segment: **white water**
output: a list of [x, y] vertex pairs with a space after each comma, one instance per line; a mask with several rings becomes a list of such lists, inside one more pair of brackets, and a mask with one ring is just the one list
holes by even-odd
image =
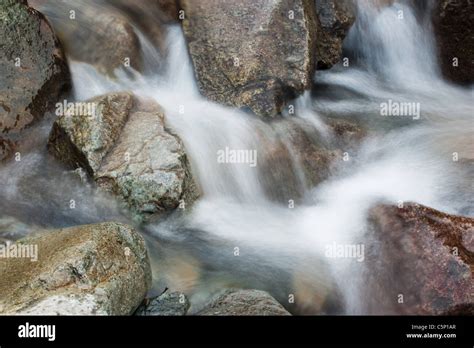
[[[132, 90], [135, 94], [153, 98], [166, 109], [166, 122], [184, 141], [194, 173], [203, 191], [203, 196], [184, 217], [172, 217], [146, 229], [167, 251], [160, 249], [164, 253], [172, 254], [175, 259], [186, 258], [199, 265], [201, 275], [179, 290], [192, 294], [193, 307], [197, 309], [205, 294], [224, 286], [240, 286], [259, 287], [270, 292], [284, 303], [293, 291], [298, 297], [296, 311], [303, 311], [308, 304], [310, 313], [319, 310], [310, 300], [298, 298], [299, 292], [319, 294], [331, 292], [335, 283], [340, 294], [344, 313], [366, 313], [366, 299], [359, 279], [365, 263], [350, 259], [330, 259], [325, 256], [325, 247], [333, 243], [344, 244], [370, 243], [364, 236], [367, 210], [378, 202], [414, 201], [448, 212], [473, 215], [472, 204], [464, 200], [470, 193], [460, 184], [467, 178], [462, 169], [452, 161], [452, 152], [457, 151], [461, 156], [472, 158], [472, 89], [464, 89], [447, 84], [439, 75], [429, 27], [420, 26], [409, 7], [399, 4], [377, 10], [367, 2], [360, 2], [358, 20], [346, 41], [346, 48], [354, 58], [349, 68], [338, 66], [329, 71], [316, 73], [317, 85], [326, 85], [338, 95], [324, 95], [313, 97], [308, 92], [296, 101], [296, 116], [287, 115], [283, 121], [268, 123], [243, 112], [209, 102], [199, 94], [180, 28], [170, 26], [168, 34], [168, 56], [164, 75], [117, 72], [118, 80], [111, 80], [101, 75], [90, 65], [78, 62], [70, 62], [76, 100], [82, 100], [114, 90]], [[349, 161], [338, 160], [337, 171], [327, 180], [315, 188], [306, 188], [303, 171], [296, 158], [291, 163], [297, 188], [304, 197], [291, 210], [288, 206], [289, 195], [276, 199], [264, 189], [268, 173], [261, 165], [265, 158], [271, 158], [272, 148], [279, 145], [293, 151], [287, 130], [289, 126], [303, 125], [306, 131], [326, 144], [332, 136], [325, 123], [324, 115], [360, 119], [375, 130], [357, 150], [349, 153]], [[380, 116], [379, 104], [387, 99], [420, 102], [422, 111], [420, 120], [409, 120], [405, 126], [392, 125]], [[244, 164], [218, 164], [216, 152], [224, 148], [257, 150], [259, 163], [255, 168]], [[99, 218], [91, 213], [99, 206], [114, 206], [110, 201], [100, 201], [81, 210], [81, 220], [95, 221]], [[141, 35], [149, 72], [153, 63], [163, 59]], [[10, 187], [0, 194], [11, 201], [19, 200], [22, 195]], [[93, 198], [97, 195], [75, 185], [70, 191]], [[19, 180], [7, 169], [2, 169], [1, 176]], [[288, 184], [289, 178], [275, 184], [275, 190]], [[295, 285], [303, 278], [305, 290]], [[46, 187], [52, 187], [57, 179], [53, 177]], [[398, 18], [400, 9], [404, 15], [403, 21]], [[236, 246], [241, 254], [234, 256]]]

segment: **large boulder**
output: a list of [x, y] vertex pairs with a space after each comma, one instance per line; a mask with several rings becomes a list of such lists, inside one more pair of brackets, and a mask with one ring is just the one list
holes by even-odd
[[461, 84], [469, 84], [474, 83], [474, 2], [470, 0], [440, 0], [435, 3], [433, 14], [433, 20], [435, 32], [442, 72], [448, 79]]
[[273, 116], [279, 113], [287, 101], [311, 88], [313, 75], [316, 65], [314, 53], [316, 48], [316, 25], [314, 1], [299, 0], [261, 1], [250, 0], [234, 1], [204, 0], [200, 1], [182, 0], [180, 5], [186, 13], [182, 25], [201, 93], [213, 101], [232, 106], [250, 108], [256, 115]]
[[355, 7], [353, 2], [349, 0], [315, 0], [318, 23], [317, 48], [317, 69], [326, 69], [331, 67], [335, 64], [340, 61], [342, 53], [342, 43], [347, 33], [355, 19]]
[[0, 136], [10, 133], [14, 134], [42, 117], [46, 111], [53, 107], [61, 93], [70, 85], [69, 71], [59, 42], [49, 24], [42, 14], [27, 6], [26, 1], [4, 0], [0, 2], [0, 84], [1, 88], [0, 93]]
[[196, 314], [199, 315], [208, 315], [241, 316], [286, 316], [291, 314], [271, 296], [267, 292], [259, 290], [237, 290], [229, 289], [219, 294], [203, 309]]
[[182, 141], [165, 126], [164, 114], [159, 105], [153, 102], [140, 100], [129, 93], [112, 93], [85, 102], [96, 106], [94, 116], [81, 114], [73, 115], [67, 113], [59, 117], [53, 126], [48, 145], [49, 150], [53, 155], [71, 168], [83, 168], [95, 181], [99, 187], [121, 197], [141, 221], [150, 217], [177, 208], [180, 203], [188, 204], [197, 199], [198, 193]]
[[88, 63], [95, 66], [102, 73], [113, 76], [115, 69], [130, 66], [137, 70], [142, 69], [142, 61], [139, 38], [135, 32], [133, 26], [124, 15], [93, 2], [84, 7], [76, 1], [66, 0], [59, 2], [39, 2], [35, 0], [32, 5], [46, 15], [50, 19], [55, 31], [63, 43], [66, 52], [71, 59]]
[[[9, 257], [0, 258], [0, 314], [45, 315], [131, 315], [142, 301], [151, 285], [151, 274], [147, 251], [143, 237], [131, 228], [123, 224], [110, 222], [91, 225], [86, 225], [50, 231], [45, 231], [9, 245]], [[36, 261], [32, 258], [12, 256], [13, 247], [20, 251], [19, 246], [30, 249], [30, 256], [34, 256], [34, 248], [36, 248]]]
[[472, 270], [474, 269], [474, 219], [446, 214], [430, 208], [416, 204], [405, 204], [402, 208], [388, 205], [378, 205], [371, 210], [370, 218], [373, 230], [373, 242], [365, 256], [368, 273], [364, 281], [368, 302], [368, 312], [375, 314], [410, 314], [431, 315], [444, 314], [473, 302], [473, 291], [474, 282]]

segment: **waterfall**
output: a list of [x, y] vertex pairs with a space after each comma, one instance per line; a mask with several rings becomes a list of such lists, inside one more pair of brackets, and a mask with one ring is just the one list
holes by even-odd
[[[368, 314], [359, 276], [366, 266], [353, 260], [329, 259], [325, 256], [328, 244], [365, 244], [367, 210], [378, 202], [394, 203], [413, 201], [449, 212], [474, 215], [468, 196], [457, 184], [469, 175], [452, 164], [452, 153], [457, 152], [472, 159], [472, 89], [453, 86], [440, 76], [430, 24], [421, 22], [407, 2], [376, 6], [370, 1], [358, 1], [358, 17], [345, 42], [344, 51], [349, 58], [349, 66], [338, 65], [327, 71], [318, 71], [314, 78], [316, 84], [314, 94], [308, 92], [295, 101], [296, 113], [274, 122], [266, 122], [240, 110], [211, 102], [200, 94], [180, 26], [170, 26], [167, 30], [167, 56], [162, 56], [136, 27], [146, 64], [143, 74], [131, 69], [117, 71], [115, 79], [104, 76], [87, 63], [70, 60], [75, 100], [83, 100], [112, 91], [129, 90], [139, 96], [153, 98], [164, 108], [166, 123], [184, 142], [193, 171], [202, 190], [202, 196], [184, 215], [176, 214], [147, 226], [144, 230], [153, 239], [173, 250], [169, 252], [199, 260], [207, 281], [193, 285], [194, 301], [199, 302], [203, 295], [225, 285], [262, 288], [283, 301], [287, 301], [288, 284], [297, 272], [315, 293], [332, 293], [335, 284], [341, 293], [343, 314]], [[316, 187], [306, 187], [304, 171], [296, 156], [292, 156], [291, 171], [294, 181], [303, 198], [293, 207], [289, 208], [289, 199], [277, 201], [264, 189], [269, 168], [239, 163], [221, 163], [217, 157], [226, 151], [239, 150], [255, 153], [259, 165], [279, 146], [293, 154], [288, 127], [304, 124], [305, 130], [325, 144], [331, 141], [331, 134], [325, 121], [327, 116], [359, 121], [369, 128], [385, 130], [381, 135], [371, 135], [358, 147], [348, 151], [349, 161], [339, 160], [336, 169], [329, 178]], [[55, 217], [33, 219], [35, 223], [54, 225], [67, 224], [72, 218], [59, 222], [67, 213], [58, 208], [63, 199], [54, 194], [58, 180], [56, 164], [44, 161], [46, 153], [40, 151], [32, 153], [21, 173], [7, 166], [0, 169], [0, 178], [15, 182], [7, 188], [0, 188], [0, 200], [12, 202], [7, 211], [24, 210], [35, 214]], [[90, 222], [106, 217], [122, 219], [113, 202], [72, 180], [62, 186], [63, 194], [82, 198], [82, 212], [73, 221]], [[419, 117], [388, 120], [381, 115], [381, 104], [389, 101], [419, 104]], [[40, 199], [32, 193], [31, 184], [44, 187]], [[44, 141], [51, 123], [49, 118], [40, 132]], [[324, 85], [334, 92], [327, 93], [317, 88]], [[50, 8], [46, 15], [54, 16], [54, 9]], [[161, 64], [160, 69], [153, 70], [153, 64]]]

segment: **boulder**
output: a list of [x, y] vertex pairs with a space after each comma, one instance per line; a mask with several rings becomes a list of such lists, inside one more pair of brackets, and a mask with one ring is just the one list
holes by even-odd
[[318, 23], [317, 46], [317, 69], [328, 69], [341, 60], [342, 50], [342, 43], [348, 31], [355, 20], [355, 5], [349, 0], [315, 0]]
[[196, 314], [198, 315], [207, 316], [211, 315], [232, 316], [282, 316], [291, 315], [288, 311], [271, 296], [267, 292], [258, 290], [238, 290], [228, 289], [218, 295], [203, 309]]
[[183, 0], [179, 3], [185, 12], [185, 18], [182, 22], [183, 29], [201, 93], [213, 101], [232, 106], [246, 108], [261, 116], [276, 116], [287, 102], [311, 87], [316, 63], [314, 54], [316, 45], [316, 30], [315, 7], [313, 1], [300, 0], [258, 1], [253, 0], [231, 1], [205, 0], [199, 1]]
[[82, 6], [75, 1], [66, 0], [58, 3], [45, 2], [44, 4], [34, 3], [51, 21], [56, 33], [64, 44], [66, 52], [71, 59], [88, 63], [95, 66], [102, 73], [114, 76], [114, 69], [130, 66], [137, 70], [142, 70], [142, 60], [139, 39], [132, 25], [125, 16], [116, 11], [91, 3], [87, 6]]
[[390, 314], [435, 315], [448, 313], [473, 302], [474, 237], [474, 218], [451, 215], [420, 205], [409, 203], [400, 208], [388, 205], [378, 205], [371, 210], [370, 217], [373, 241], [368, 247], [366, 258], [367, 275], [364, 282], [366, 286], [364, 292], [369, 302], [368, 312], [372, 314]]
[[436, 2], [433, 11], [433, 22], [442, 72], [450, 80], [462, 84], [473, 84], [474, 78], [474, 2], [470, 0], [440, 0]]
[[129, 93], [111, 93], [85, 102], [96, 106], [93, 118], [84, 114], [60, 116], [54, 124], [49, 138], [48, 149], [53, 155], [72, 169], [80, 167], [84, 169], [100, 188], [121, 197], [139, 220], [146, 220], [150, 217], [176, 208], [183, 200], [187, 205], [198, 197], [198, 190], [194, 181], [182, 141], [165, 126], [164, 113], [157, 103], [140, 100]]
[[52, 108], [63, 91], [70, 86], [70, 77], [68, 67], [60, 44], [49, 24], [42, 14], [26, 5], [26, 1], [4, 0], [0, 4], [0, 40], [1, 44], [0, 55], [0, 106], [0, 136], [7, 134], [16, 134], [21, 130], [35, 121], [43, 117], [44, 113]]
[[151, 285], [151, 274], [148, 256], [143, 237], [130, 227], [119, 223], [110, 222], [97, 224], [79, 226], [43, 232], [23, 239], [9, 246], [35, 247], [37, 259], [13, 257], [0, 258], [0, 314], [40, 315], [131, 315], [142, 301]]
[[186, 314], [190, 306], [189, 301], [185, 295], [178, 292], [172, 292], [166, 293], [151, 299], [146, 299], [143, 304], [139, 307], [135, 313], [135, 315], [140, 316], [182, 316]]

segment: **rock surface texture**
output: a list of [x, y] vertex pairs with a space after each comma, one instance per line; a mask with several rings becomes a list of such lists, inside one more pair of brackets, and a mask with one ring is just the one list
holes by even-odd
[[436, 2], [433, 12], [433, 20], [435, 32], [442, 72], [448, 79], [461, 84], [470, 84], [474, 83], [474, 2], [471, 0], [441, 0]]
[[235, 316], [239, 315], [248, 316], [280, 316], [291, 315], [288, 311], [271, 296], [266, 292], [258, 290], [235, 290], [229, 289], [220, 294], [213, 299], [209, 305], [197, 313], [197, 315], [214, 315]]
[[43, 231], [36, 235], [25, 238], [10, 246], [37, 246], [37, 261], [27, 258], [0, 258], [0, 314], [45, 315], [128, 315], [134, 312], [145, 296], [151, 285], [151, 274], [149, 261], [144, 239], [138, 233], [128, 226], [118, 223], [111, 222], [89, 225], [85, 225], [50, 231]]
[[243, 0], [238, 2], [229, 0], [205, 0], [199, 1], [183, 0], [180, 3], [186, 14], [182, 24], [201, 93], [213, 101], [232, 106], [248, 108], [256, 114], [262, 116], [274, 116], [280, 112], [287, 102], [312, 86], [312, 79], [316, 63], [314, 55], [316, 44], [316, 26], [314, 2], [302, 0], [288, 1], [265, 1]]
[[0, 4], [0, 87], [0, 136], [7, 134], [15, 134], [35, 121], [43, 117], [44, 113], [52, 108], [63, 91], [68, 88], [70, 81], [69, 71], [59, 42], [47, 21], [42, 14], [26, 5], [26, 1], [2, 0]]
[[112, 93], [87, 101], [96, 106], [94, 116], [82, 115], [63, 115], [54, 123], [48, 146], [53, 155], [71, 168], [83, 168], [95, 181], [99, 187], [113, 194], [120, 196], [141, 220], [174, 209], [183, 201], [187, 204], [193, 202], [198, 196], [198, 190], [191, 173], [189, 164], [182, 141], [178, 137], [165, 127], [164, 114], [158, 104], [139, 100], [130, 93]]
[[326, 69], [331, 67], [335, 64], [340, 61], [342, 53], [342, 43], [348, 31], [355, 20], [355, 5], [349, 0], [315, 0], [318, 21], [317, 44], [317, 69]]
[[[367, 291], [372, 302], [368, 312], [379, 314], [383, 313], [432, 315], [443, 314], [473, 303], [474, 281], [473, 277], [474, 263], [474, 219], [446, 214], [427, 207], [415, 204], [407, 204], [402, 208], [385, 205], [376, 206], [371, 212], [371, 220], [373, 224], [375, 244], [366, 256], [367, 268], [371, 271], [367, 276]], [[403, 302], [400, 303], [400, 294]]]

